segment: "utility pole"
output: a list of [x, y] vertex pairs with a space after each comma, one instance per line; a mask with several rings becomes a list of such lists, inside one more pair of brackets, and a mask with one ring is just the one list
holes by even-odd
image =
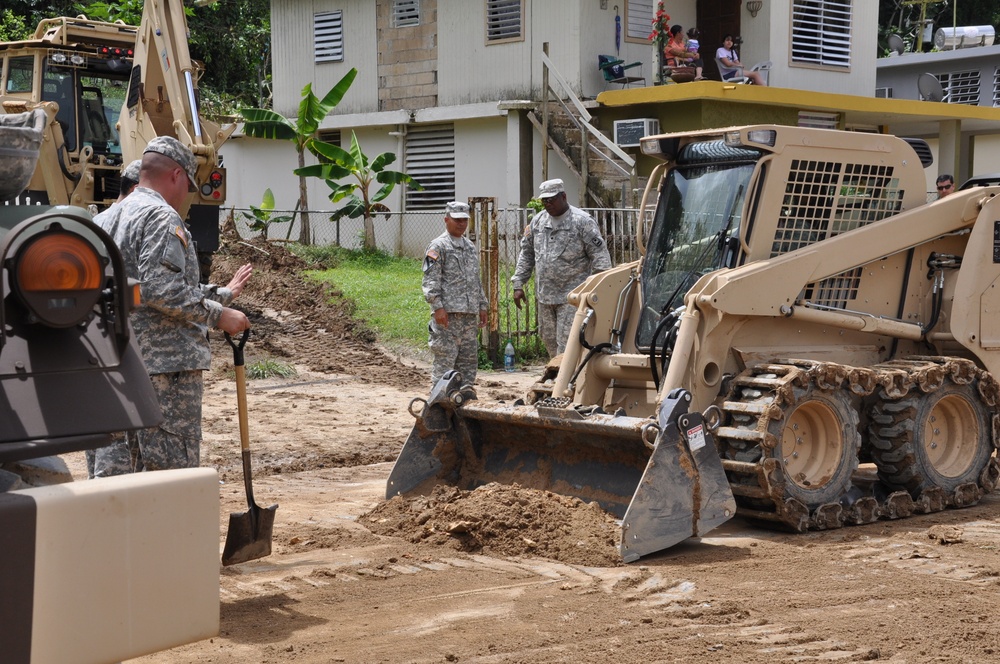
[[923, 35], [926, 22], [927, 6], [933, 4], [937, 4], [943, 0], [903, 0], [901, 5], [911, 6], [920, 5], [920, 14], [919, 27], [916, 34], [916, 43], [915, 52], [919, 53], [923, 52]]

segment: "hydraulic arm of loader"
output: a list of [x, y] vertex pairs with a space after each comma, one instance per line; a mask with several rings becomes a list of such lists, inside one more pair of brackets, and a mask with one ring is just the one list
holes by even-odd
[[[158, 2], [145, 2], [138, 36], [127, 98], [119, 120], [124, 164], [139, 158], [149, 141], [158, 136], [173, 136], [190, 148], [198, 161], [197, 180], [202, 190], [189, 197], [188, 206], [204, 196], [212, 202], [211, 176], [218, 168], [218, 150], [236, 129], [235, 123], [223, 127], [199, 116], [197, 87], [199, 71], [190, 55], [187, 38], [188, 28], [182, 0], [162, 0]], [[186, 206], [180, 213], [183, 218], [188, 214]]]

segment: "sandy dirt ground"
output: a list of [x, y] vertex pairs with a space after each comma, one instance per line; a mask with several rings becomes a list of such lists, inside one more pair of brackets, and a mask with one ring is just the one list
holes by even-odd
[[[625, 566], [615, 557], [617, 524], [581, 501], [506, 487], [486, 487], [471, 493], [445, 490], [417, 500], [384, 502], [386, 479], [413, 423], [406, 404], [427, 392], [428, 372], [419, 362], [384, 355], [334, 307], [318, 307], [316, 293], [304, 295], [302, 307], [274, 297], [283, 287], [264, 273], [273, 256], [260, 256], [261, 264], [243, 303], [259, 333], [248, 343], [248, 363], [261, 356], [282, 358], [299, 368], [295, 377], [252, 380], [248, 392], [255, 498], [263, 506], [278, 503], [272, 556], [221, 569], [221, 632], [216, 638], [133, 660], [144, 664], [215, 663], [442, 662], [509, 663], [658, 661], [663, 662], [987, 662], [1000, 661], [1000, 631], [996, 608], [1000, 579], [1000, 494], [988, 495], [975, 507], [823, 532], [793, 535], [768, 530], [735, 518], [709, 535]], [[230, 512], [245, 510], [231, 351], [216, 339], [214, 369], [206, 375], [204, 464], [220, 470], [220, 553]], [[480, 399], [510, 399], [524, 393], [535, 373], [480, 374]]]

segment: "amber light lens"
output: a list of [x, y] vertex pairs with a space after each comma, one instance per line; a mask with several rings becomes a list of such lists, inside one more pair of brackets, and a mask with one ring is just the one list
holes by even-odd
[[18, 282], [21, 289], [28, 292], [47, 291], [67, 291], [92, 290], [100, 288], [103, 275], [100, 258], [92, 246], [78, 236], [65, 233], [52, 233], [39, 236], [21, 253], [17, 268]]

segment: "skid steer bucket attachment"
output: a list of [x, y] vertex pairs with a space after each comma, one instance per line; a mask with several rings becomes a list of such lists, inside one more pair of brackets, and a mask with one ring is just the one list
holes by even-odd
[[[552, 398], [529, 406], [522, 403], [480, 404], [458, 389], [461, 381], [453, 374], [445, 374], [419, 412], [413, 410], [422, 399], [411, 401], [410, 410], [417, 420], [388, 478], [386, 497], [428, 493], [440, 483], [468, 490], [493, 482], [543, 490], [597, 502], [604, 509], [630, 524], [623, 532], [622, 553], [627, 562], [711, 529], [735, 513], [735, 505], [713, 444], [708, 446], [722, 484], [702, 492], [699, 471], [711, 464], [707, 453], [701, 462], [679, 452], [687, 445], [672, 427], [676, 440], [658, 455], [656, 451], [669, 427], [658, 426], [652, 420], [605, 413], [595, 408], [579, 409]], [[729, 504], [716, 506], [727, 492]], [[711, 499], [713, 509], [705, 509], [704, 500]], [[721, 521], [713, 516], [729, 511]], [[707, 523], [700, 515], [712, 513]], [[678, 419], [680, 412], [670, 411]]]
[[651, 457], [623, 520], [621, 550], [624, 562], [632, 562], [644, 555], [670, 547], [689, 537], [703, 535], [733, 517], [736, 511], [736, 504], [712, 435], [701, 414], [686, 412], [691, 394], [684, 390], [673, 390], [661, 405], [658, 422], [659, 430]]

